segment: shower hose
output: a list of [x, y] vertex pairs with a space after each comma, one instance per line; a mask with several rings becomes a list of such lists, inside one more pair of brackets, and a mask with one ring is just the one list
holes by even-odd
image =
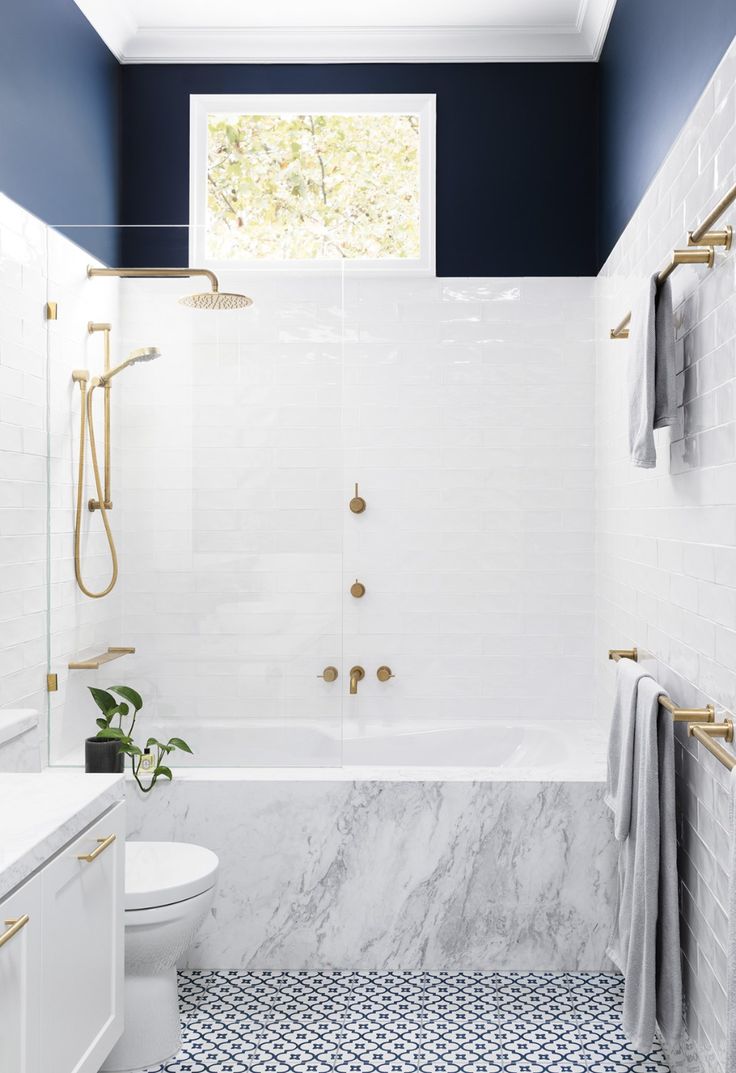
[[[80, 437], [74, 548], [75, 576], [80, 589], [87, 596], [94, 599], [101, 598], [109, 594], [115, 586], [118, 576], [118, 562], [115, 544], [108, 518], [101, 481], [96, 448], [92, 403], [94, 390], [100, 385], [100, 379], [95, 377], [90, 383], [88, 390], [85, 381], [80, 382], [81, 392]], [[98, 592], [91, 591], [82, 579], [80, 550], [81, 542], [82, 504], [84, 492], [84, 473], [86, 446], [86, 425], [89, 429], [89, 443], [98, 501], [112, 562], [112, 575], [106, 588]]]

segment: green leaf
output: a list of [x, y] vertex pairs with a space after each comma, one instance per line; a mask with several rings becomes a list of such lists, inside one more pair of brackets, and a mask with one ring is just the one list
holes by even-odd
[[108, 727], [108, 728], [99, 731], [97, 735], [98, 738], [112, 739], [116, 739], [122, 742], [130, 743], [131, 739], [125, 734], [125, 732], [117, 728]]
[[143, 701], [139, 693], [130, 687], [126, 686], [110, 686], [109, 689], [116, 694], [122, 697], [131, 704], [137, 713], [143, 706]]
[[164, 777], [172, 781], [173, 775], [169, 767], [162, 765], [156, 767], [153, 773], [155, 777], [156, 776]]
[[186, 752], [193, 755], [193, 752], [189, 745], [182, 739], [177, 737], [173, 737], [169, 739], [169, 745], [175, 748]]
[[97, 726], [103, 729], [107, 729], [109, 725], [107, 719], [101, 717], [96, 720]]
[[149, 748], [152, 746], [163, 747], [161, 742], [159, 742], [155, 737], [149, 737], [146, 743], [146, 747]]
[[117, 701], [109, 692], [95, 687], [88, 687], [91, 694], [97, 705], [103, 712], [107, 716], [111, 717], [117, 707]]

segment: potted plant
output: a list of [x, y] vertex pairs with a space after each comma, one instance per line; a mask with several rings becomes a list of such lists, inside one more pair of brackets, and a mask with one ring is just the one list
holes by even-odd
[[[170, 767], [163, 762], [172, 752], [179, 750], [191, 754], [192, 750], [184, 740], [178, 737], [171, 737], [166, 744], [153, 737], [148, 738], [143, 749], [136, 744], [133, 735], [138, 714], [144, 705], [139, 693], [129, 686], [111, 686], [106, 690], [89, 686], [90, 692], [101, 714], [96, 720], [98, 733], [85, 741], [85, 771], [90, 772], [123, 772], [126, 755], [130, 757], [132, 774], [142, 792], [150, 793], [160, 776], [171, 780], [173, 776]], [[146, 785], [141, 779], [141, 775], [150, 778]]]

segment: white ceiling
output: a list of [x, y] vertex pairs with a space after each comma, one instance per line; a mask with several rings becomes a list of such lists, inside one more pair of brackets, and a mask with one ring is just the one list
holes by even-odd
[[616, 0], [371, 0], [370, 4], [335, 0], [212, 0], [76, 0], [77, 4], [118, 59], [126, 63], [267, 62], [392, 62], [597, 60]]

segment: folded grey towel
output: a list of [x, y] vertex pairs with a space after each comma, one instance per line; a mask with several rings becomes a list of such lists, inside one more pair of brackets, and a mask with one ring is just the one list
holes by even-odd
[[616, 692], [608, 741], [607, 786], [605, 800], [614, 814], [614, 831], [617, 841], [623, 841], [629, 835], [634, 767], [634, 739], [636, 720], [638, 682], [647, 675], [637, 662], [627, 659], [620, 659], [617, 663]]
[[655, 274], [645, 284], [632, 310], [628, 377], [629, 397], [629, 446], [633, 464], [642, 468], [653, 468], [657, 464], [653, 430], [673, 424], [677, 421], [674, 320], [671, 285], [669, 278], [659, 287]]
[[624, 975], [623, 1030], [637, 1049], [645, 1053], [651, 1051], [657, 1023], [668, 1045], [676, 1043], [681, 1031], [682, 1009], [674, 785], [674, 751], [671, 715], [659, 706], [660, 687], [650, 676], [642, 675], [638, 681], [633, 753], [633, 769], [629, 833], [619, 848], [619, 904], [608, 954]]

